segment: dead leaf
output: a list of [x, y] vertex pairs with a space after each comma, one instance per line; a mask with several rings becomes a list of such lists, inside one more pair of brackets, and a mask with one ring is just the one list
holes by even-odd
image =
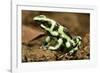
[[27, 43], [32, 40], [39, 36], [44, 34], [44, 32], [40, 31], [38, 28], [34, 27], [32, 28], [28, 26], [22, 25], [22, 43]]

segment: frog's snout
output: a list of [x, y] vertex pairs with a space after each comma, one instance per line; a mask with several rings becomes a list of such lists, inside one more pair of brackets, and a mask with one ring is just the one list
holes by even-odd
[[40, 21], [44, 19], [45, 18], [47, 17], [44, 15], [40, 15], [35, 17], [34, 16], [33, 20], [38, 21]]

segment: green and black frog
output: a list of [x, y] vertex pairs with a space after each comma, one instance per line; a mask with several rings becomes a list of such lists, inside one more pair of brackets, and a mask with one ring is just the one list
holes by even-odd
[[62, 48], [63, 47], [66, 51], [67, 52], [72, 54], [73, 53], [79, 49], [82, 41], [82, 38], [80, 36], [72, 37], [66, 29], [68, 28], [65, 28], [65, 27], [61, 25], [57, 22], [54, 20], [49, 18], [44, 15], [38, 15], [40, 16], [36, 16], [32, 19], [36, 22], [37, 22], [37, 23], [40, 27], [44, 29], [45, 32], [47, 32], [47, 37], [44, 39], [45, 41], [43, 45], [42, 44], [43, 48], [44, 48], [52, 50], [56, 50]]

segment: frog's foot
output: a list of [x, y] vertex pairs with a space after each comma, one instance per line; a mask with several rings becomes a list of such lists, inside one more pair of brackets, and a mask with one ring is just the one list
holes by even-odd
[[40, 48], [40, 49], [44, 49], [44, 50], [48, 49], [48, 46], [43, 46], [43, 44]]
[[69, 51], [70, 56], [72, 54], [79, 49], [77, 46], [76, 47]]
[[76, 36], [73, 40], [75, 41], [77, 45], [81, 45], [82, 39], [80, 36]]
[[81, 44], [80, 40], [78, 44], [77, 42], [77, 46], [73, 48], [73, 49], [69, 51], [69, 54], [71, 54], [78, 50], [79, 48], [80, 50], [80, 44]]
[[69, 51], [69, 54], [71, 54], [78, 50], [80, 47], [82, 39], [80, 36], [78, 36], [74, 38], [71, 42], [73, 41], [73, 45], [75, 47], [73, 49]]

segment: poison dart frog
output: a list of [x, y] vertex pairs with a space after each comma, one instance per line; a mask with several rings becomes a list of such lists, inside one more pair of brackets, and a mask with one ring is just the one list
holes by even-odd
[[54, 50], [56, 50], [62, 47], [67, 50], [66, 51], [66, 52], [71, 53], [71, 54], [79, 49], [82, 41], [82, 38], [79, 36], [72, 37], [66, 29], [67, 29], [67, 28], [61, 25], [59, 24], [61, 23], [59, 23], [54, 20], [49, 18], [44, 15], [39, 15], [37, 16], [36, 16], [32, 19], [36, 22], [37, 22], [38, 25], [43, 29], [45, 30], [43, 31], [46, 31], [48, 35], [47, 36], [45, 39], [45, 41], [43, 47], [47, 49]]

